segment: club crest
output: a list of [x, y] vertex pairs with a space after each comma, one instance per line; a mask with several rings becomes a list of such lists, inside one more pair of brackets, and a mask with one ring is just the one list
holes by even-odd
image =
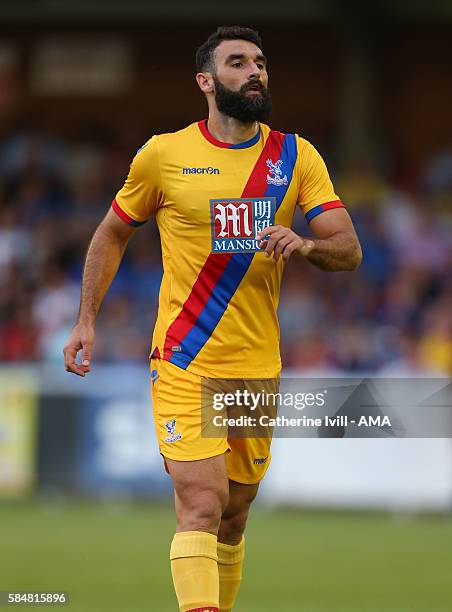
[[180, 433], [176, 431], [176, 420], [175, 418], [170, 421], [166, 421], [165, 423], [165, 427], [168, 434], [169, 435], [165, 438], [165, 442], [170, 443], [175, 442], [181, 439], [181, 437], [182, 437]]
[[280, 186], [287, 185], [288, 183], [287, 175], [282, 176], [282, 172], [281, 167], [284, 162], [280, 159], [273, 163], [271, 159], [267, 159], [266, 163], [269, 169], [269, 172], [266, 177], [268, 183], [276, 186]]

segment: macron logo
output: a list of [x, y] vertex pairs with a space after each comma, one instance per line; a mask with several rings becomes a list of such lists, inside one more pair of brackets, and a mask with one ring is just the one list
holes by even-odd
[[259, 458], [255, 458], [253, 463], [255, 464], [253, 465], [264, 465], [267, 463], [268, 457], [267, 455], [267, 457]]
[[220, 174], [220, 169], [216, 168], [210, 166], [208, 167], [186, 167], [182, 168], [182, 172], [184, 175], [187, 174]]

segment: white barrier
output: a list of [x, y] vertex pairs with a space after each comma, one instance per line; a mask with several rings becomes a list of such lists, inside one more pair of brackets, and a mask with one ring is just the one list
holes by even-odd
[[[276, 438], [272, 446], [272, 461], [262, 485], [259, 499], [265, 503], [310, 506], [387, 509], [394, 510], [450, 510], [452, 506], [452, 439], [328, 439], [306, 438], [298, 439]], [[149, 369], [145, 366], [101, 365], [95, 364], [92, 372], [84, 380], [67, 374], [61, 366], [0, 367], [0, 375], [10, 377], [27, 375], [33, 377], [38, 387], [38, 394], [93, 398], [104, 395], [124, 397], [128, 389], [133, 390], [134, 406], [128, 415], [129, 421], [144, 413], [152, 417], [149, 389]], [[158, 479], [165, 478], [156, 447], [152, 452], [154, 460], [140, 460], [134, 455], [137, 465], [147, 465], [151, 477]], [[153, 432], [149, 443], [155, 446], [155, 437]], [[132, 442], [129, 436], [126, 441], [129, 449]], [[126, 412], [128, 405], [125, 401], [122, 405]], [[143, 449], [143, 444], [137, 445], [137, 449]], [[0, 403], [3, 394], [0, 388]]]
[[323, 507], [366, 508], [415, 511], [428, 510], [450, 510], [452, 506], [452, 441], [448, 439], [286, 439], [274, 439], [272, 446], [272, 461], [262, 486], [261, 498], [268, 503]]

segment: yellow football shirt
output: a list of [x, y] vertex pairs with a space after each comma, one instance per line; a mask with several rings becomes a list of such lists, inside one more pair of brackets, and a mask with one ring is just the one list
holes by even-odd
[[322, 157], [309, 142], [295, 134], [282, 134], [261, 123], [255, 137], [246, 142], [233, 145], [216, 140], [209, 132], [205, 119], [177, 132], [154, 136], [138, 151], [131, 165], [127, 180], [113, 202], [112, 207], [125, 222], [140, 226], [154, 213], [160, 233], [164, 274], [160, 290], [158, 314], [150, 354], [205, 377], [274, 378], [282, 368], [279, 352], [279, 327], [276, 313], [284, 264], [281, 257], [277, 263], [264, 256], [255, 237], [259, 231], [277, 223], [290, 228], [296, 205], [300, 205], [308, 221], [327, 210], [344, 206], [335, 193]]

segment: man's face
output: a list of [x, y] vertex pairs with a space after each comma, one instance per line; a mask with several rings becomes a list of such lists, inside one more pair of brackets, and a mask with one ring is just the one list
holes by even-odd
[[268, 77], [266, 65], [266, 60], [261, 51], [255, 44], [244, 40], [222, 41], [215, 51], [215, 58], [216, 74], [212, 75], [215, 88], [215, 100], [219, 111], [244, 123], [267, 120], [271, 111], [271, 97], [268, 88]]

